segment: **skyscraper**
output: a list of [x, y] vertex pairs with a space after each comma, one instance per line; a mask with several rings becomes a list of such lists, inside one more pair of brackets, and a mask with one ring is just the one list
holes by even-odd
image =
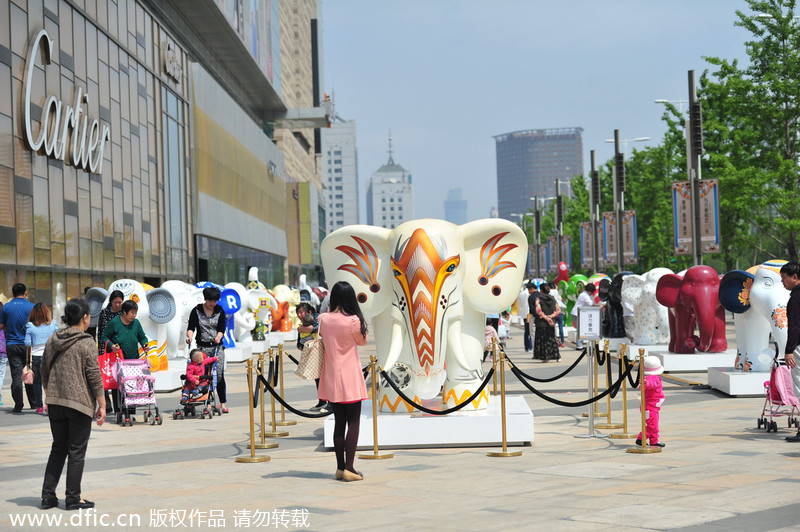
[[326, 186], [325, 192], [326, 206], [327, 232], [329, 233], [341, 227], [359, 223], [359, 196], [357, 162], [356, 131], [356, 125], [354, 121], [346, 121], [335, 115], [330, 128], [322, 129], [322, 144], [323, 182]]
[[583, 162], [582, 127], [566, 128], [528, 130], [518, 131], [495, 136], [497, 173], [498, 207], [499, 216], [512, 221], [519, 221], [510, 213], [524, 213], [533, 207], [533, 202], [530, 198], [536, 196], [543, 198], [556, 196], [556, 180], [562, 180], [561, 191], [565, 195], [569, 189], [569, 180], [576, 175], [583, 175]]
[[449, 190], [447, 198], [444, 203], [445, 219], [450, 222], [459, 225], [463, 224], [467, 222], [467, 202], [464, 197], [462, 189], [458, 188]]
[[390, 135], [389, 140], [389, 157], [387, 163], [383, 165], [371, 176], [367, 192], [367, 224], [392, 229], [404, 222], [413, 219], [413, 188], [411, 175], [408, 171], [393, 160], [393, 155]]

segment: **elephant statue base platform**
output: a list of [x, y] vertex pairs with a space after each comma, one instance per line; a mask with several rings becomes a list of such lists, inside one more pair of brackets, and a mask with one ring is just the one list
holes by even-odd
[[185, 374], [186, 370], [185, 359], [180, 359], [173, 361], [173, 363], [167, 370], [155, 372], [151, 374], [155, 377], [154, 388], [156, 393], [163, 392], [169, 392], [177, 390], [181, 388], [183, 384], [180, 378], [180, 374]]
[[[502, 444], [502, 430], [501, 405], [498, 397], [490, 403], [488, 408], [478, 411], [469, 411], [463, 410], [444, 416], [433, 415], [420, 412], [387, 414], [380, 413], [377, 422], [379, 448], [402, 448], [458, 447], [472, 445], [488, 446]], [[506, 436], [508, 445], [523, 445], [534, 441], [534, 416], [523, 395], [506, 396]], [[371, 401], [363, 401], [362, 408], [358, 447], [373, 449], [373, 433], [371, 429], [373, 420]], [[324, 438], [323, 445], [327, 448], [333, 448], [333, 433], [334, 423], [333, 416], [328, 416], [324, 423]], [[437, 398], [430, 401], [433, 405], [425, 403], [426, 407], [435, 408], [441, 399]]]
[[730, 366], [728, 367], [708, 367], [708, 384], [713, 388], [727, 395], [735, 397], [744, 397], [765, 396], [764, 383], [770, 380], [770, 371], [744, 371]]
[[226, 363], [241, 363], [251, 358], [253, 352], [252, 347], [252, 342], [243, 342], [232, 348], [225, 348], [225, 357]]
[[647, 354], [657, 356], [661, 361], [665, 372], [698, 372], [707, 371], [712, 367], [733, 367], [737, 354], [736, 349], [728, 349], [723, 352], [717, 353], [699, 352], [691, 354], [672, 353], [664, 346], [641, 346], [646, 348]]

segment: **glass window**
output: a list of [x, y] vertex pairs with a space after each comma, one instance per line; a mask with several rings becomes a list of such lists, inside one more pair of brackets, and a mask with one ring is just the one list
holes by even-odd
[[162, 104], [164, 111], [162, 122], [164, 164], [164, 181], [166, 217], [167, 273], [184, 274], [188, 272], [187, 258], [188, 254], [188, 237], [186, 232], [187, 190], [185, 179], [184, 132], [184, 125], [181, 120], [183, 103], [179, 101], [176, 95], [162, 86]]

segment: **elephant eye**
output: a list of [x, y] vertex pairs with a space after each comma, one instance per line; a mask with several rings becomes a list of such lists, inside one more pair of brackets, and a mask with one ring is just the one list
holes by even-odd
[[395, 269], [394, 271], [393, 269], [394, 274], [396, 277], [400, 277], [402, 274], [399, 270]]
[[453, 264], [451, 264], [447, 267], [446, 272], [452, 272], [454, 271], [456, 266], [454, 262]]

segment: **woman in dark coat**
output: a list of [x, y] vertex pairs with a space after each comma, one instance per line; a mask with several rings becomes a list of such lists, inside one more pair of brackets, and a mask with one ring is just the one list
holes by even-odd
[[535, 318], [535, 333], [533, 353], [533, 359], [540, 360], [544, 362], [551, 360], [560, 360], [559, 346], [555, 336], [555, 318], [562, 312], [555, 299], [550, 293], [550, 287], [546, 284], [542, 284], [540, 290], [541, 294], [536, 300], [534, 312]]

